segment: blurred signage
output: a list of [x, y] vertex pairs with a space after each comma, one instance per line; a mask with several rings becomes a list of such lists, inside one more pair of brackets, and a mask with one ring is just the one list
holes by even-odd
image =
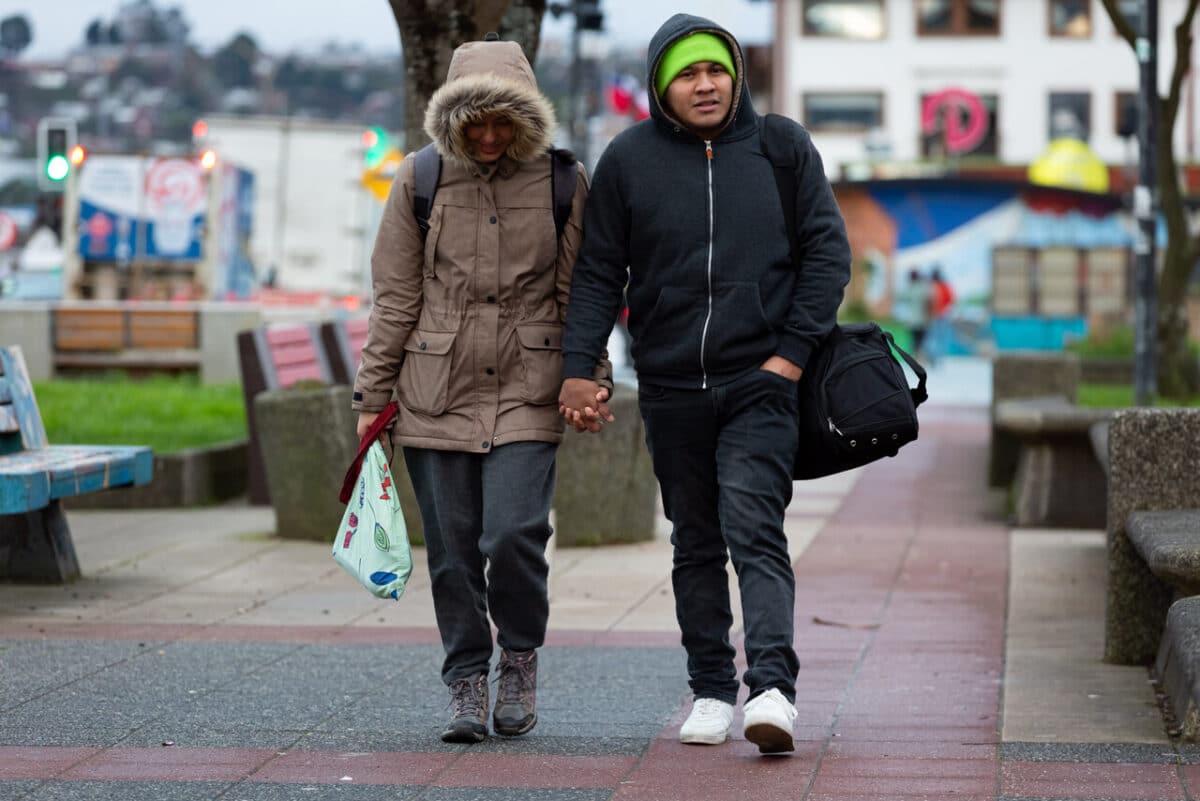
[[982, 143], [988, 132], [989, 116], [987, 109], [978, 95], [960, 88], [949, 88], [926, 96], [922, 104], [921, 115], [922, 133], [929, 134], [942, 133], [948, 154], [963, 154], [973, 150]]
[[137, 259], [196, 261], [203, 255], [203, 230], [207, 191], [207, 176], [199, 166], [187, 159], [97, 155], [90, 157], [81, 169], [79, 181], [79, 254], [89, 260], [126, 262]]
[[15, 220], [10, 216], [4, 212], [0, 211], [0, 251], [4, 251], [8, 250], [14, 246], [16, 242], [18, 229]]
[[387, 151], [374, 166], [370, 167], [362, 172], [361, 183], [379, 202], [385, 202], [387, 198], [398, 167], [404, 156], [397, 150], [393, 148]]

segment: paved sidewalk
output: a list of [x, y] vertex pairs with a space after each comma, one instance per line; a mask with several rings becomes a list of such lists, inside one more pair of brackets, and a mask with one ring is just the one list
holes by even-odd
[[786, 522], [797, 572], [797, 645], [802, 664], [798, 689], [797, 750], [791, 757], [764, 759], [741, 736], [721, 747], [681, 746], [675, 736], [689, 702], [669, 583], [670, 554], [665, 525], [652, 543], [596, 549], [559, 549], [553, 557], [551, 632], [542, 656], [538, 727], [527, 737], [453, 747], [436, 739], [446, 706], [437, 670], [441, 659], [421, 552], [409, 590], [399, 603], [373, 601], [333, 564], [326, 545], [279, 541], [270, 510], [233, 507], [179, 512], [69, 512], [86, 579], [66, 587], [0, 586], [0, 800], [351, 799], [618, 801], [717, 799], [867, 801], [889, 799], [1191, 799], [1200, 783], [1200, 754], [1166, 738], [1145, 670], [1100, 664], [1097, 639], [1103, 612], [1103, 535], [1099, 532], [1010, 532], [1001, 515], [1002, 499], [986, 489], [987, 415], [985, 408], [934, 407], [922, 413], [922, 438], [896, 458], [847, 475], [799, 485]]

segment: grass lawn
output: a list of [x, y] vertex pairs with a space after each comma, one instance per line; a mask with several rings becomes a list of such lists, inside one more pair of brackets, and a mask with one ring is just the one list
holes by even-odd
[[99, 378], [65, 379], [35, 383], [34, 390], [50, 444], [93, 444], [148, 445], [157, 453], [170, 453], [187, 448], [246, 438], [247, 430], [240, 384], [204, 386], [191, 376], [178, 377], [162, 376], [132, 379], [115, 372]]
[[[1107, 407], [1111, 408], [1130, 407], [1134, 406], [1134, 389], [1132, 385], [1114, 385], [1081, 383], [1079, 387], [1078, 405], [1088, 407]], [[1193, 398], [1182, 404], [1164, 399], [1158, 397], [1154, 405], [1159, 407], [1184, 406], [1195, 407], [1200, 405], [1200, 398]]]

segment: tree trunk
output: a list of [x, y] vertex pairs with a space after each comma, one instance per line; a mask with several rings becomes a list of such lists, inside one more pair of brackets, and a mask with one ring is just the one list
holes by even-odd
[[404, 150], [411, 153], [430, 141], [423, 130], [425, 109], [432, 94], [444, 81], [454, 48], [465, 42], [479, 39], [488, 31], [497, 31], [510, 0], [388, 0], [400, 34], [404, 66], [405, 102], [404, 124], [405, 134]]
[[[1190, 70], [1192, 45], [1192, 24], [1200, 0], [1188, 0], [1184, 13], [1174, 29], [1175, 50], [1167, 98], [1158, 98], [1158, 120], [1156, 140], [1159, 208], [1167, 229], [1167, 244], [1162, 256], [1162, 270], [1158, 278], [1156, 326], [1157, 392], [1162, 397], [1179, 400], [1194, 396], [1200, 391], [1200, 367], [1189, 346], [1186, 300], [1192, 267], [1200, 256], [1200, 239], [1193, 238], [1188, 229], [1183, 187], [1173, 148], [1173, 132], [1178, 115], [1184, 81]], [[1135, 47], [1136, 33], [1120, 12], [1116, 0], [1101, 0], [1118, 33]]]
[[531, 65], [536, 65], [536, 58], [540, 43], [540, 31], [546, 8], [546, 0], [511, 0], [510, 6], [502, 21], [499, 32], [502, 39], [518, 42], [521, 46]]

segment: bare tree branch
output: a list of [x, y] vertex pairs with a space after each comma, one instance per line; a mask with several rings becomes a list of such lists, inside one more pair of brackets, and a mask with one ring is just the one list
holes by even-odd
[[1118, 6], [1118, 0], [1101, 0], [1103, 5], [1114, 25], [1119, 35], [1129, 44], [1131, 48], [1135, 48], [1136, 36], [1136, 31], [1128, 22]]

